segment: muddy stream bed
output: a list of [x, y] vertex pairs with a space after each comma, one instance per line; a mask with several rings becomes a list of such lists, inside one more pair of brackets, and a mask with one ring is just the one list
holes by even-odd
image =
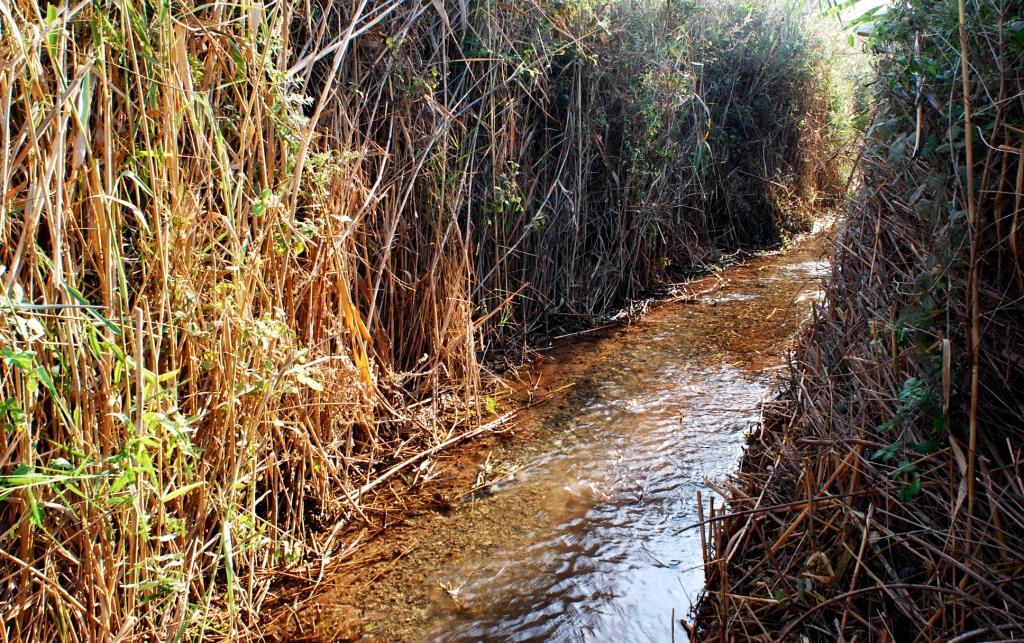
[[334, 587], [306, 605], [296, 623], [305, 622], [293, 635], [332, 640], [486, 641], [663, 641], [676, 640], [687, 640], [677, 620], [687, 617], [704, 584], [695, 492], [708, 494], [705, 479], [722, 479], [734, 469], [748, 433], [760, 420], [759, 404], [784, 366], [785, 352], [799, 323], [808, 316], [828, 265], [823, 259], [821, 237], [815, 236], [783, 254], [762, 256], [685, 286], [695, 296], [661, 305], [638, 321], [564, 350], [532, 375], [536, 390], [545, 390], [544, 401], [521, 414], [514, 434], [482, 441], [460, 455], [440, 457], [434, 467], [456, 469], [462, 480], [487, 486], [453, 495], [459, 499], [411, 516], [392, 529], [334, 581]]

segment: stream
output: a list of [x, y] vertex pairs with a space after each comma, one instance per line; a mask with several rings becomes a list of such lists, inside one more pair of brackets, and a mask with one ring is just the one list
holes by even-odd
[[759, 404], [784, 366], [785, 352], [800, 322], [808, 316], [829, 264], [822, 257], [822, 236], [817, 234], [785, 252], [762, 256], [685, 286], [695, 297], [658, 306], [641, 319], [598, 340], [582, 342], [540, 373], [555, 391], [518, 421], [529, 432], [490, 452], [479, 476], [485, 487], [465, 497], [450, 513], [414, 518], [396, 538], [395, 557], [360, 594], [356, 602], [365, 629], [361, 636], [374, 640], [495, 641], [684, 641], [687, 635], [677, 620], [687, 617], [703, 586], [703, 564], [697, 518], [696, 491], [708, 495], [705, 479], [722, 479], [734, 469], [748, 433], [760, 420]]

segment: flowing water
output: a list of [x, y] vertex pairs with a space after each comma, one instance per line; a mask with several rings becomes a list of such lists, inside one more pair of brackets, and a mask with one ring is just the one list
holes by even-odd
[[704, 583], [695, 491], [705, 489], [704, 478], [723, 478], [734, 468], [746, 434], [759, 420], [759, 403], [770, 385], [770, 372], [783, 363], [785, 345], [800, 319], [808, 315], [826, 265], [811, 246], [726, 271], [721, 287], [695, 303], [679, 303], [661, 308], [604, 348], [580, 386], [566, 392], [573, 412], [558, 414], [550, 429], [555, 449], [532, 460], [501, 493], [538, 495], [544, 499], [534, 525], [509, 525], [528, 534], [506, 549], [500, 547], [483, 558], [462, 555], [445, 568], [439, 583], [449, 590], [449, 601], [438, 603], [431, 640], [569, 640], [664, 641], [672, 638], [672, 613], [684, 618]]
[[698, 297], [664, 305], [612, 336], [580, 345], [543, 373], [555, 393], [521, 420], [532, 437], [516, 447], [497, 450], [485, 477], [501, 480], [448, 514], [413, 519], [405, 535], [398, 534], [395, 558], [356, 602], [368, 638], [376, 640], [495, 641], [685, 641], [685, 633], [672, 619], [686, 618], [704, 583], [695, 492], [708, 493], [704, 478], [721, 479], [734, 470], [747, 434], [759, 421], [759, 404], [782, 365], [789, 340], [810, 309], [828, 264], [821, 259], [819, 236], [787, 253], [762, 257], [688, 286]]

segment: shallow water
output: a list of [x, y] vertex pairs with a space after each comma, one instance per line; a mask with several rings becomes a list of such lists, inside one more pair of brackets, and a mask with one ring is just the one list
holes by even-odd
[[820, 260], [817, 243], [810, 242], [788, 254], [762, 258], [694, 285], [691, 290], [707, 292], [697, 302], [663, 305], [624, 333], [591, 344], [586, 369], [544, 409], [527, 416], [543, 438], [524, 466], [492, 496], [473, 502], [477, 511], [487, 512], [497, 528], [479, 536], [485, 547], [462, 546], [436, 574], [425, 614], [424, 638], [439, 641], [505, 640], [646, 641], [685, 640], [685, 632], [672, 620], [686, 617], [704, 584], [695, 492], [708, 493], [704, 480], [722, 478], [734, 469], [748, 430], [759, 421], [759, 402], [771, 387], [771, 373], [781, 367], [787, 342], [810, 309], [828, 264]]

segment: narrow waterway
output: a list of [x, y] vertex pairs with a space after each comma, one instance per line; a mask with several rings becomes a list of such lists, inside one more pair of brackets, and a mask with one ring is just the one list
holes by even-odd
[[672, 619], [686, 618], [704, 583], [695, 492], [706, 491], [705, 478], [721, 479], [734, 470], [747, 434], [759, 421], [759, 405], [783, 363], [789, 340], [810, 311], [828, 263], [822, 261], [820, 237], [814, 237], [786, 253], [763, 256], [687, 286], [699, 295], [661, 306], [637, 322], [606, 337], [577, 346], [541, 374], [555, 394], [520, 419], [528, 437], [493, 450], [479, 477], [496, 483], [466, 498], [451, 512], [414, 518], [395, 536], [394, 557], [355, 598], [363, 637], [375, 640], [494, 641], [652, 641], [685, 640], [685, 632]]
[[[439, 600], [431, 640], [563, 640], [670, 641], [673, 613], [684, 618], [704, 585], [699, 530], [692, 528], [697, 518], [696, 491], [704, 489], [704, 478], [724, 478], [735, 466], [747, 433], [759, 420], [759, 403], [770, 385], [770, 370], [782, 362], [787, 341], [799, 319], [808, 314], [826, 264], [818, 259], [814, 245], [789, 254], [769, 258], [722, 273], [723, 284], [696, 302], [664, 306], [600, 350], [602, 357], [566, 397], [571, 412], [556, 418], [549, 428], [556, 448], [528, 463], [500, 493], [540, 496], [544, 500], [535, 525], [508, 525], [529, 533], [511, 546], [481, 556], [459, 555], [444, 570], [438, 583], [449, 590], [448, 600]], [[677, 627], [676, 640], [686, 637]]]

